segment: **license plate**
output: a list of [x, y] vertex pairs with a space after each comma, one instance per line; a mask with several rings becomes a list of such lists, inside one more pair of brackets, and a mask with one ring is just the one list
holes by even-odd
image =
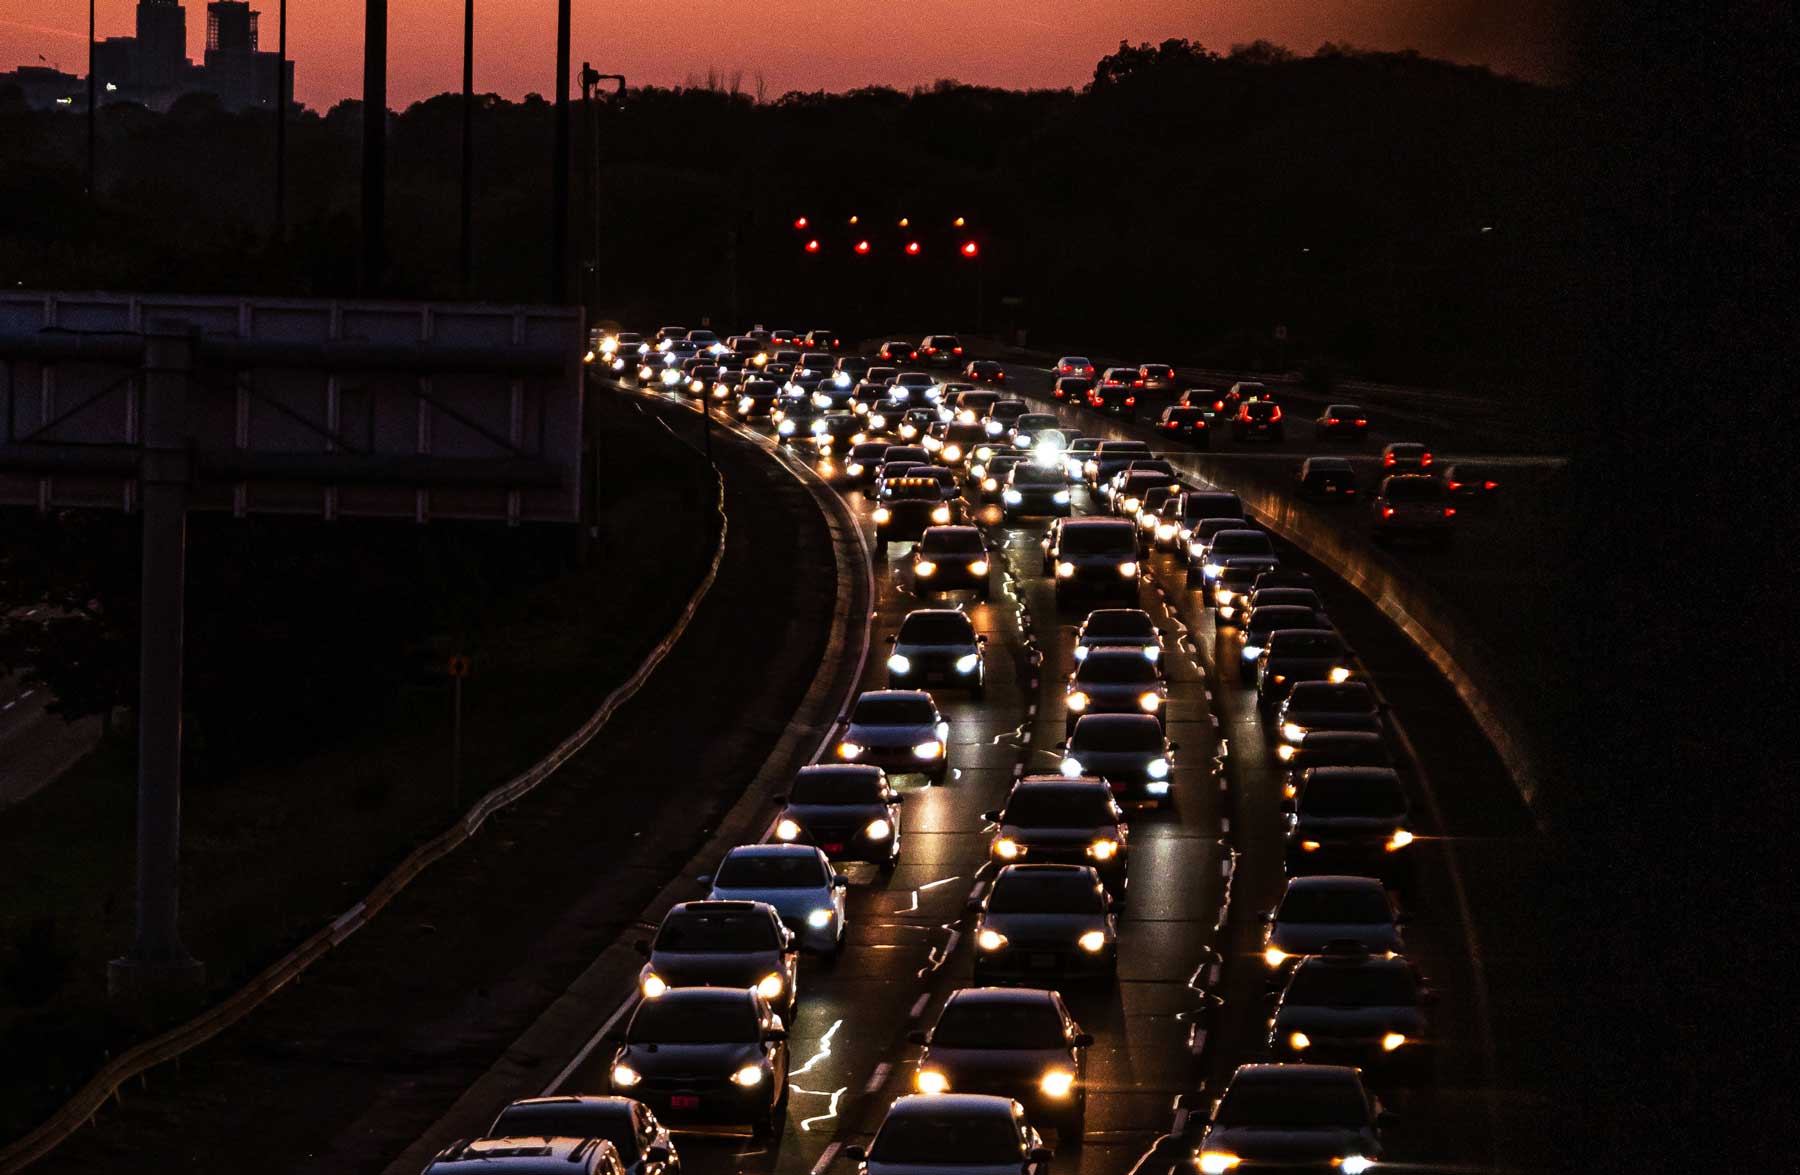
[[836, 843], [826, 843], [821, 846], [827, 853], [840, 852], [844, 847], [841, 841]]
[[1052, 954], [1032, 954], [1029, 958], [1029, 965], [1034, 968], [1046, 968], [1055, 967], [1057, 957]]
[[1338, 493], [1338, 487], [1329, 485], [1325, 487], [1325, 493]]
[[673, 1094], [670, 1099], [671, 1109], [695, 1109], [699, 1108], [700, 1098], [696, 1095]]

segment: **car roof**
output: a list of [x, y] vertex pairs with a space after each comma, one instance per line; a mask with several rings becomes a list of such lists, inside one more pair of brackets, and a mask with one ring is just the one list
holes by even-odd
[[745, 913], [760, 909], [773, 915], [773, 909], [767, 903], [745, 900], [698, 899], [672, 905], [665, 918], [678, 912], [703, 914], [710, 913]]
[[1119, 529], [1136, 530], [1135, 526], [1130, 520], [1121, 518], [1096, 516], [1086, 516], [1062, 519], [1063, 529]]
[[898, 1097], [889, 1106], [886, 1117], [993, 1114], [1013, 1117], [1013, 1099], [994, 1095], [945, 1093], [941, 1094], [911, 1094]]
[[[1056, 993], [1049, 989], [1029, 988], [972, 987], [954, 990], [946, 1000], [946, 1004], [1022, 1005], [1045, 1004], [1055, 1006]], [[1007, 869], [1038, 868], [1087, 868], [1082, 866], [1008, 866]]]
[[[1155, 729], [1160, 732], [1162, 728], [1156, 716], [1147, 714], [1111, 713], [1084, 714], [1076, 721], [1076, 731], [1079, 732], [1083, 725], [1088, 725], [1094, 729], [1105, 729], [1114, 727], [1125, 728]], [[1137, 656], [1142, 660], [1142, 653]]]
[[869, 764], [831, 763], [804, 765], [796, 773], [796, 777], [833, 776], [859, 776], [879, 779], [886, 774], [881, 767]]
[[1354, 469], [1348, 459], [1341, 457], [1308, 457], [1305, 462], [1306, 468], [1314, 470], [1320, 469], [1349, 471]]
[[1022, 790], [1040, 791], [1068, 791], [1072, 792], [1101, 791], [1110, 799], [1113, 795], [1110, 786], [1102, 779], [1095, 777], [1071, 777], [1043, 774], [1025, 776], [1015, 782], [1011, 794], [1015, 795]]
[[1002, 867], [996, 875], [996, 883], [1001, 876], [1030, 878], [1060, 875], [1084, 875], [1090, 877], [1097, 886], [1100, 882], [1097, 872], [1090, 866], [1070, 863], [1029, 863], [1027, 864], [1010, 864]]
[[922, 699], [930, 703], [932, 696], [925, 690], [865, 690], [858, 695], [857, 701], [870, 700], [907, 700]]
[[955, 616], [967, 621], [972, 625], [972, 621], [965, 612], [954, 608], [922, 608], [909, 611], [903, 619], [909, 619], [914, 616], [927, 615], [938, 615]]
[[593, 1138], [585, 1139], [523, 1135], [519, 1136], [473, 1139], [441, 1152], [430, 1166], [468, 1163], [512, 1173], [564, 1173], [586, 1170], [597, 1155], [617, 1149], [609, 1140]]
[[1077, 666], [1077, 672], [1081, 666], [1108, 659], [1126, 660], [1155, 668], [1157, 663], [1145, 657], [1144, 646], [1132, 645], [1125, 646], [1101, 644], [1089, 646], [1089, 653]]
[[1230, 1079], [1232, 1086], [1240, 1083], [1262, 1085], [1291, 1084], [1348, 1084], [1361, 1085], [1358, 1069], [1350, 1066], [1313, 1064], [1277, 1063], [1252, 1063], [1238, 1066]]
[[790, 844], [755, 844], [737, 846], [727, 851], [725, 858], [739, 857], [776, 858], [791, 856], [798, 857], [803, 856], [815, 860], [822, 855], [821, 850], [812, 845]]
[[1340, 892], [1348, 890], [1376, 891], [1386, 898], [1386, 890], [1382, 881], [1371, 877], [1333, 874], [1321, 874], [1292, 878], [1287, 882], [1285, 893], [1306, 892]]
[[1338, 766], [1307, 767], [1302, 773], [1302, 780], [1350, 779], [1371, 782], [1380, 781], [1393, 783], [1398, 787], [1399, 779], [1397, 771], [1390, 767], [1370, 766]]

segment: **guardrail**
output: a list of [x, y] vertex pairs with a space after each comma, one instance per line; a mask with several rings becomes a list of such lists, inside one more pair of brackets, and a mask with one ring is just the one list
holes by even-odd
[[136, 1045], [108, 1063], [44, 1123], [0, 1151], [0, 1175], [20, 1171], [49, 1153], [94, 1117], [125, 1082], [194, 1049], [233, 1026], [304, 972], [307, 968], [368, 923], [425, 870], [470, 840], [490, 816], [527, 795], [595, 737], [621, 706], [632, 698], [680, 639], [718, 576], [728, 537], [723, 478], [716, 471], [718, 539], [710, 566], [670, 630], [657, 642], [629, 678], [609, 693], [594, 714], [550, 753], [520, 774], [489, 791], [447, 830], [414, 850], [360, 901], [215, 1007], [151, 1040]]

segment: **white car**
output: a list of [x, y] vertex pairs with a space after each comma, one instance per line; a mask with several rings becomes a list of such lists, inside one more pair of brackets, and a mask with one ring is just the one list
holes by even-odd
[[804, 949], [834, 955], [842, 949], [845, 936], [847, 879], [835, 872], [826, 854], [815, 846], [795, 844], [741, 845], [727, 853], [716, 874], [701, 880], [712, 886], [708, 901], [760, 901], [773, 907]]

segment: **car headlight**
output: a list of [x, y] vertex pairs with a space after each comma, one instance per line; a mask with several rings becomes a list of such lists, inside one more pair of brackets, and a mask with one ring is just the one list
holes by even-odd
[[944, 447], [942, 451], [945, 460], [952, 462], [959, 461], [963, 455], [960, 446], [952, 444]]
[[649, 972], [641, 979], [641, 989], [646, 999], [657, 999], [669, 989], [665, 980], [653, 972]]
[[742, 1067], [732, 1074], [731, 1080], [740, 1087], [752, 1088], [761, 1084], [764, 1079], [764, 1070], [760, 1064], [750, 1064]]
[[1173, 538], [1175, 534], [1175, 527], [1171, 524], [1158, 524], [1155, 528], [1156, 538], [1162, 542], [1166, 542]]
[[1338, 666], [1331, 669], [1328, 676], [1330, 681], [1334, 683], [1341, 683], [1347, 680], [1351, 675], [1351, 670], [1346, 667]]
[[1002, 497], [1003, 502], [1008, 505], [1017, 505], [1023, 502], [1023, 496], [1021, 492], [1015, 489], [1009, 488], [1003, 492]]
[[1220, 1175], [1238, 1166], [1241, 1161], [1237, 1155], [1220, 1151], [1204, 1151], [1199, 1157], [1198, 1164], [1203, 1175]]
[[974, 673], [982, 662], [978, 653], [970, 653], [959, 658], [955, 663], [955, 668], [958, 673], [966, 675]]
[[851, 383], [850, 375], [846, 372], [839, 372], [834, 375], [833, 380], [834, 384], [839, 387], [849, 387]]
[[983, 558], [970, 562], [968, 569], [971, 574], [977, 576], [983, 576], [987, 574], [989, 570], [989, 562]]
[[916, 427], [910, 424], [906, 424], [901, 426], [899, 430], [900, 436], [904, 439], [910, 439], [916, 437], [917, 433]]
[[983, 479], [982, 485], [984, 490], [988, 492], [994, 492], [998, 487], [997, 480], [991, 477]]
[[750, 397], [746, 396], [740, 398], [737, 406], [739, 413], [748, 413], [753, 406], [755, 401]]
[[1002, 859], [1011, 860], [1015, 859], [1022, 855], [1023, 850], [1013, 838], [1003, 837], [996, 840], [993, 845], [993, 853]]
[[602, 342], [600, 346], [600, 352], [609, 355], [613, 354], [618, 349], [618, 343], [616, 339], [607, 339]]
[[946, 1075], [940, 1071], [932, 1069], [920, 1069], [915, 1076], [915, 1086], [920, 1093], [930, 1095], [945, 1093], [949, 1088], [949, 1083]]
[[1162, 652], [1161, 648], [1157, 645], [1152, 644], [1143, 646], [1142, 651], [1145, 659], [1154, 662], [1159, 660]]
[[623, 371], [626, 365], [625, 360], [621, 358], [612, 360], [611, 368], [616, 372]]
[[762, 978], [757, 985], [757, 992], [768, 1000], [774, 1000], [782, 994], [783, 988], [783, 979], [779, 973], [770, 973]]
[[928, 740], [913, 746], [913, 753], [916, 758], [923, 760], [928, 760], [940, 757], [943, 753], [944, 746], [941, 740]]
[[1073, 576], [1076, 570], [1073, 563], [1066, 561], [1060, 561], [1055, 566], [1055, 572], [1058, 578], [1068, 578]]
[[689, 391], [696, 393], [701, 393], [704, 389], [704, 385], [702, 381], [698, 379], [692, 379], [689, 384]]
[[1249, 645], [1245, 645], [1240, 652], [1241, 658], [1246, 661], [1255, 661], [1260, 657], [1262, 650], [1261, 646]]
[[814, 420], [811, 424], [810, 429], [815, 435], [826, 433], [828, 426], [824, 420]]
[[887, 819], [878, 817], [865, 826], [864, 833], [871, 840], [882, 840], [888, 838], [892, 832], [892, 823]]
[[822, 393], [815, 393], [812, 398], [812, 403], [817, 407], [821, 409], [828, 409], [832, 403], [831, 398], [828, 394]]
[[1073, 653], [1074, 658], [1077, 662], [1084, 661], [1089, 654], [1089, 646], [1082, 644], [1076, 646]]
[[1403, 828], [1397, 830], [1385, 845], [1386, 851], [1393, 852], [1412, 844], [1415, 836], [1409, 831]]
[[1294, 1032], [1290, 1036], [1288, 1041], [1291, 1047], [1297, 1050], [1304, 1050], [1310, 1046], [1310, 1038], [1304, 1032]]
[[838, 745], [837, 750], [838, 756], [843, 759], [852, 760], [863, 754], [866, 748], [851, 741], [841, 741]]
[[948, 524], [951, 520], [951, 512], [948, 505], [941, 505], [933, 509], [931, 518], [934, 523], [943, 524]]
[[1138, 701], [1141, 709], [1152, 713], [1159, 709], [1163, 702], [1162, 696], [1153, 691], [1147, 691], [1139, 696]]
[[1276, 748], [1276, 753], [1279, 759], [1284, 762], [1290, 761], [1298, 752], [1298, 748], [1292, 745], [1284, 744]]
[[1314, 840], [1306, 840], [1301, 842], [1302, 849], [1306, 852], [1317, 852], [1321, 847], [1321, 843]]
[[648, 365], [640, 366], [638, 374], [641, 381], [651, 379], [654, 373], [652, 368]]
[[1080, 935], [1077, 941], [1079, 948], [1090, 953], [1097, 953], [1104, 949], [1105, 943], [1105, 936], [1103, 932], [1098, 930], [1091, 930]]
[[887, 663], [888, 668], [892, 673], [903, 674], [909, 673], [912, 667], [909, 658], [904, 655], [896, 653], [890, 656]]
[[633, 1087], [641, 1081], [641, 1075], [628, 1065], [622, 1063], [613, 1065], [611, 1072], [611, 1079], [614, 1086], [622, 1088], [628, 1088]]
[[1216, 593], [1216, 598], [1219, 604], [1224, 605], [1230, 604], [1235, 598], [1236, 593], [1232, 590], [1228, 588], [1220, 587]]
[[1150, 761], [1147, 765], [1146, 770], [1147, 775], [1153, 779], [1163, 779], [1168, 776], [1170, 766], [1167, 758], [1159, 758]]
[[991, 929], [984, 928], [976, 935], [976, 943], [979, 949], [985, 951], [993, 951], [998, 950], [1005, 946], [1008, 940], [1006, 936]]
[[1220, 564], [1210, 562], [1203, 565], [1203, 574], [1210, 578], [1217, 577], [1223, 569]]
[[662, 374], [662, 382], [668, 386], [672, 386], [679, 382], [681, 376], [681, 372], [673, 368], [668, 368]]
[[775, 834], [778, 839], [785, 841], [791, 841], [797, 839], [801, 832], [801, 828], [793, 819], [783, 817], [776, 825]]
[[779, 422], [777, 429], [778, 433], [785, 436], [790, 435], [795, 431], [795, 425], [793, 420], [785, 418]]
[[765, 352], [759, 352], [751, 359], [751, 363], [758, 366], [764, 366], [769, 360], [769, 355]]
[[1091, 700], [1083, 691], [1075, 691], [1067, 696], [1065, 700], [1067, 708], [1071, 711], [1080, 713], [1085, 710]]
[[1141, 505], [1140, 499], [1133, 497], [1124, 499], [1123, 505], [1123, 512], [1127, 514], [1133, 514], [1137, 512]]
[[993, 420], [988, 420], [984, 426], [986, 433], [991, 436], [997, 436], [1002, 431], [1002, 427], [999, 421]]
[[1070, 1071], [1063, 1069], [1054, 1069], [1045, 1073], [1039, 1083], [1039, 1089], [1047, 1097], [1059, 1099], [1068, 1097], [1072, 1090], [1076, 1076]]
[[1338, 1161], [1337, 1166], [1346, 1175], [1361, 1175], [1376, 1165], [1375, 1161], [1361, 1155], [1352, 1154], [1344, 1157]]
[[1198, 543], [1190, 542], [1188, 548], [1190, 556], [1196, 558], [1201, 557], [1204, 553], [1204, 547]]
[[1072, 757], [1067, 757], [1060, 763], [1060, 770], [1065, 777], [1076, 778], [1083, 775], [1083, 765], [1076, 759]]
[[1408, 1039], [1401, 1033], [1387, 1033], [1382, 1037], [1381, 1044], [1384, 1051], [1391, 1052], [1405, 1044]]
[[878, 524], [885, 524], [891, 517], [891, 512], [885, 506], [878, 506], [873, 512], [873, 520]]
[[1287, 953], [1270, 945], [1263, 953], [1264, 962], [1271, 968], [1278, 968], [1289, 957]]
[[814, 929], [822, 929], [829, 925], [835, 913], [832, 908], [820, 908], [810, 911], [807, 917], [807, 925]]
[[1306, 733], [1304, 728], [1294, 723], [1284, 723], [1282, 727], [1282, 735], [1288, 742], [1297, 743], [1301, 741]]
[[916, 575], [927, 577], [932, 576], [936, 570], [936, 564], [928, 560], [919, 560], [915, 562], [914, 569]]
[[1126, 561], [1119, 564], [1117, 570], [1120, 575], [1127, 578], [1134, 577], [1138, 574], [1139, 567], [1135, 561]]
[[1068, 505], [1072, 499], [1069, 490], [1058, 490], [1052, 496], [1053, 503], [1059, 505]]

